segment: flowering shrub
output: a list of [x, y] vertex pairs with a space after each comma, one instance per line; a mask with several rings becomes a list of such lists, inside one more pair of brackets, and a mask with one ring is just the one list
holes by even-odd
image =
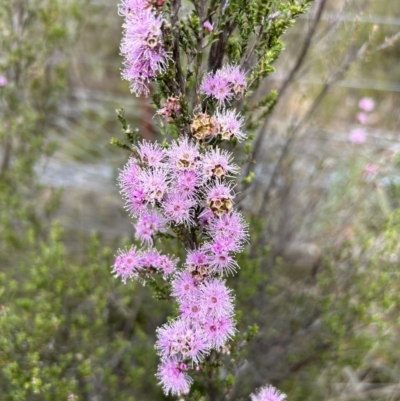
[[[178, 316], [158, 328], [155, 346], [161, 361], [156, 375], [165, 393], [174, 395], [189, 394], [194, 377], [208, 382], [208, 396], [214, 400], [213, 381], [222, 356], [231, 352], [235, 346], [229, 343], [236, 335], [234, 295], [226, 282], [226, 277], [235, 273], [239, 267], [235, 259], [248, 239], [248, 227], [240, 211], [235, 208], [236, 181], [241, 169], [233, 161], [232, 147], [249, 139], [249, 128], [257, 123], [246, 125], [244, 105], [247, 97], [273, 69], [271, 65], [283, 48], [279, 38], [301, 13], [306, 11], [309, 1], [284, 3], [257, 1], [250, 5], [246, 1], [218, 2], [193, 1], [194, 11], [182, 12], [180, 1], [123, 0], [119, 7], [119, 14], [124, 17], [121, 53], [124, 58], [123, 78], [129, 81], [131, 90], [137, 95], [152, 95], [160, 123], [170, 140], [159, 144], [142, 140], [127, 124], [122, 110], [117, 112], [129, 144], [113, 139], [113, 143], [131, 151], [131, 155], [118, 180], [127, 210], [135, 220], [135, 235], [144, 246], [118, 250], [111, 272], [125, 283], [132, 278], [150, 284], [167, 299], [173, 300], [177, 306]], [[166, 236], [178, 239], [186, 250], [185, 260], [180, 261], [173, 255], [161, 254], [155, 246], [156, 240]], [[251, 398], [256, 401], [283, 400], [284, 396], [272, 387], [265, 387]], [[257, 105], [263, 119], [271, 107], [271, 94]], [[208, 54], [208, 67], [203, 61]]]

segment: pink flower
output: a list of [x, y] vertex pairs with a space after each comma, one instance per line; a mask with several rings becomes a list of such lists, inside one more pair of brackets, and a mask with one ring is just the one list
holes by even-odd
[[6, 77], [2, 75], [0, 75], [0, 87], [2, 87], [6, 86], [8, 82]]
[[248, 239], [248, 226], [240, 212], [233, 211], [233, 212], [225, 214], [218, 218], [217, 217], [211, 220], [210, 225], [208, 229], [209, 233], [216, 243], [222, 241], [221, 246], [223, 246], [230, 250], [240, 249], [245, 241]]
[[233, 199], [234, 195], [232, 192], [232, 184], [221, 183], [218, 179], [216, 182], [206, 187], [205, 188], [206, 203], [210, 210], [217, 216], [221, 216], [231, 210], [233, 206]]
[[209, 73], [204, 77], [200, 87], [200, 91], [204, 94], [209, 97], [213, 97], [220, 102], [223, 102], [233, 97], [233, 93], [231, 90], [229, 83], [227, 79], [216, 74]]
[[182, 368], [182, 363], [175, 357], [163, 360], [159, 366], [156, 376], [160, 381], [159, 384], [161, 384], [163, 389], [166, 394], [171, 393], [172, 395], [176, 395], [187, 394], [193, 381], [191, 377]]
[[175, 272], [176, 266], [176, 260], [169, 257], [165, 255], [161, 255], [159, 259], [159, 268], [162, 272], [165, 278], [166, 277], [170, 275]]
[[139, 155], [142, 162], [149, 167], [158, 168], [162, 166], [162, 163], [166, 156], [164, 151], [158, 143], [153, 143], [146, 141], [142, 141], [135, 147]]
[[165, 224], [165, 220], [157, 212], [153, 211], [154, 212], [145, 212], [141, 215], [139, 217], [135, 225], [135, 237], [141, 240], [142, 243], [146, 243], [148, 245], [153, 245], [153, 236], [158, 232], [162, 232], [166, 230]]
[[367, 97], [363, 97], [359, 102], [359, 108], [364, 111], [366, 112], [370, 112], [374, 110], [375, 106], [375, 101], [371, 98]]
[[236, 138], [239, 142], [246, 138], [247, 135], [242, 131], [242, 127], [244, 122], [243, 118], [233, 110], [221, 110], [216, 113], [215, 118], [217, 126], [217, 134], [221, 135], [221, 138], [225, 140], [230, 140]]
[[235, 65], [226, 65], [220, 70], [220, 74], [227, 79], [230, 84], [233, 91], [236, 96], [242, 96], [247, 88], [247, 84], [244, 72], [240, 68], [239, 66]]
[[205, 21], [203, 24], [203, 26], [204, 30], [208, 33], [211, 33], [213, 30], [213, 26], [209, 21]]
[[366, 124], [368, 120], [368, 116], [367, 114], [363, 112], [359, 112], [356, 117], [358, 122], [361, 124]]
[[207, 341], [212, 348], [216, 348], [224, 346], [227, 341], [232, 338], [236, 331], [235, 327], [235, 323], [232, 317], [228, 316], [226, 316], [219, 318], [215, 318], [209, 317], [206, 319], [205, 330]]
[[163, 22], [162, 17], [157, 17], [151, 9], [146, 8], [146, 1], [132, 0], [124, 0], [119, 9], [120, 14], [125, 16], [125, 21], [123, 25], [124, 34], [121, 43], [121, 55], [124, 56], [124, 68], [122, 72], [122, 78], [130, 82], [131, 91], [138, 96], [142, 94], [149, 95], [148, 82], [155, 78], [156, 74], [160, 72], [164, 72], [167, 64], [168, 56], [162, 46], [162, 32], [161, 27]]
[[222, 103], [236, 96], [242, 96], [246, 89], [247, 85], [244, 72], [241, 71], [239, 66], [231, 65], [226, 65], [214, 73], [209, 73], [204, 77], [199, 91], [209, 97], [212, 97]]
[[168, 190], [169, 186], [169, 180], [166, 173], [164, 169], [156, 169], [152, 170], [142, 170], [139, 176], [145, 197], [146, 201], [151, 204], [161, 201]]
[[161, 261], [161, 256], [159, 252], [156, 250], [151, 248], [147, 250], [141, 255], [141, 265], [144, 272], [152, 274], [154, 272], [159, 269]]
[[374, 177], [378, 174], [379, 168], [380, 167], [374, 164], [367, 164], [364, 169], [364, 173], [368, 176], [370, 177]]
[[112, 273], [114, 273], [114, 277], [121, 277], [122, 282], [125, 283], [128, 278], [134, 278], [140, 272], [142, 268], [141, 259], [141, 253], [137, 252], [135, 247], [132, 247], [126, 251], [118, 250], [114, 264], [112, 267]]
[[251, 401], [282, 401], [286, 400], [286, 395], [282, 393], [277, 389], [270, 385], [266, 385], [268, 386], [261, 387], [256, 394], [252, 394], [250, 395], [251, 399]]
[[202, 315], [203, 311], [202, 306], [198, 297], [193, 297], [192, 295], [192, 297], [181, 299], [179, 303], [180, 307], [179, 308], [181, 315], [185, 320], [189, 320], [198, 324], [202, 318]]
[[146, 199], [144, 191], [144, 187], [140, 177], [142, 170], [138, 165], [136, 159], [130, 158], [128, 162], [124, 168], [120, 173], [118, 177], [118, 183], [121, 189], [121, 193], [126, 202], [126, 208], [133, 216], [137, 216], [145, 210], [146, 210]]
[[211, 268], [213, 272], [220, 274], [232, 274], [236, 272], [238, 265], [236, 261], [233, 257], [229, 255], [229, 248], [224, 247], [217, 243], [215, 244], [209, 244], [208, 248], [210, 252], [209, 259]]
[[226, 150], [222, 150], [218, 147], [207, 152], [203, 157], [202, 161], [202, 165], [203, 175], [208, 178], [223, 178], [228, 175], [233, 175], [239, 173], [239, 167], [232, 163], [232, 154]]
[[118, 13], [120, 16], [129, 17], [137, 16], [146, 9], [146, 0], [121, 0], [121, 2], [118, 6]]
[[233, 313], [234, 306], [233, 305], [233, 298], [231, 294], [231, 290], [226, 287], [225, 282], [218, 279], [213, 279], [207, 282], [206, 282], [199, 288], [201, 292], [200, 303], [206, 312], [207, 316], [218, 318], [229, 316]]
[[364, 129], [360, 128], [356, 128], [352, 130], [349, 136], [349, 140], [354, 144], [361, 144], [366, 142], [366, 133]]
[[167, 152], [169, 159], [169, 167], [172, 172], [176, 172], [180, 170], [193, 170], [197, 168], [199, 164], [200, 156], [199, 148], [197, 143], [192, 142], [186, 137], [173, 142]]
[[198, 296], [198, 290], [195, 284], [195, 281], [192, 275], [188, 272], [183, 272], [176, 277], [172, 283], [172, 295], [179, 300], [185, 299]]
[[188, 226], [194, 226], [194, 209], [193, 209], [196, 204], [195, 200], [191, 198], [182, 198], [181, 194], [177, 193], [172, 193], [163, 203], [163, 209], [165, 217], [171, 222], [175, 224], [182, 224]]
[[186, 170], [184, 171], [179, 171], [175, 173], [175, 183], [174, 181], [172, 192], [180, 193], [185, 197], [195, 197], [197, 189], [201, 183], [202, 179], [197, 170]]
[[177, 319], [172, 322], [167, 323], [157, 329], [157, 335], [158, 339], [155, 346], [159, 354], [162, 358], [179, 357], [182, 361], [188, 359], [197, 364], [204, 358], [208, 351], [208, 348], [204, 340], [204, 332], [198, 327], [193, 325], [188, 321], [180, 319]]

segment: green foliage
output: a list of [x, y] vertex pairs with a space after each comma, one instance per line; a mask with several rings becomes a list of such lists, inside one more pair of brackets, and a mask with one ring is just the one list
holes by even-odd
[[[49, 237], [40, 242], [32, 240], [26, 244], [23, 261], [16, 268], [19, 277], [13, 278], [11, 272], [3, 272], [0, 277], [0, 351], [0, 391], [6, 401], [53, 400], [67, 399], [69, 394], [75, 394], [80, 401], [96, 397], [115, 400], [139, 400], [156, 389], [153, 396], [162, 399], [155, 384], [154, 375], [147, 372], [155, 372], [156, 360], [153, 348], [154, 340], [144, 332], [152, 333], [156, 322], [164, 318], [165, 308], [154, 308], [141, 287], [132, 283], [127, 287], [109, 276], [113, 257], [109, 248], [103, 248], [97, 237], [88, 238], [84, 257], [72, 258], [66, 252], [60, 227], [56, 225], [51, 231]], [[152, 311], [151, 316], [147, 316], [149, 306]]]

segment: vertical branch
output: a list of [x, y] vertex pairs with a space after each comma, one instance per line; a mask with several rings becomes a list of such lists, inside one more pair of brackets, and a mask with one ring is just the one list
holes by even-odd
[[172, 0], [171, 7], [171, 22], [173, 34], [174, 41], [173, 46], [173, 59], [176, 67], [177, 77], [176, 75], [177, 86], [175, 89], [177, 95], [185, 93], [185, 84], [182, 69], [180, 57], [180, 49], [179, 44], [180, 40], [179, 27], [179, 10], [181, 6], [181, 0]]
[[[236, 22], [229, 23], [227, 22], [222, 31], [219, 35], [218, 40], [212, 44], [210, 51], [208, 63], [208, 71], [214, 72], [218, 69], [222, 67], [223, 59], [225, 51], [226, 44], [230, 36], [236, 27]], [[226, 7], [227, 8], [229, 4], [229, 0], [224, 0], [221, 5], [221, 12], [222, 16], [226, 11]]]

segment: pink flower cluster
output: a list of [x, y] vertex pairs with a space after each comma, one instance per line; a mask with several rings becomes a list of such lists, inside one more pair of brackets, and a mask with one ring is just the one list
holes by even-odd
[[131, 91], [138, 95], [144, 94], [147, 96], [149, 93], [148, 83], [155, 78], [156, 74], [165, 70], [168, 56], [161, 43], [162, 35], [161, 29], [163, 21], [162, 17], [156, 15], [152, 8], [148, 6], [148, 0], [123, 0], [119, 7], [119, 14], [125, 17], [125, 21], [123, 25], [124, 35], [121, 44], [121, 55], [124, 56], [124, 67], [122, 73], [122, 77], [130, 82]]
[[[171, 295], [176, 299], [180, 314], [175, 320], [159, 328], [156, 347], [161, 358], [161, 362], [157, 375], [166, 393], [180, 394], [188, 391], [192, 380], [187, 372], [200, 364], [212, 349], [220, 350], [235, 332], [233, 296], [222, 277], [235, 272], [238, 267], [233, 255], [241, 250], [248, 237], [247, 226], [241, 214], [233, 209], [234, 199], [234, 184], [231, 180], [240, 170], [232, 161], [232, 155], [226, 150], [201, 147], [198, 141], [185, 137], [171, 143], [167, 149], [158, 144], [144, 141], [133, 147], [134, 154], [119, 175], [119, 184], [129, 213], [136, 218], [135, 235], [148, 249], [138, 250], [134, 247], [119, 251], [112, 269], [114, 274], [125, 282], [129, 279], [151, 280], [153, 274], [160, 273], [171, 285]], [[168, 230], [183, 233], [187, 248], [186, 262], [178, 269], [176, 259], [166, 255], [162, 255], [152, 247], [156, 236]]]
[[365, 97], [360, 100], [358, 105], [359, 107], [362, 111], [357, 113], [357, 117], [356, 115], [357, 121], [361, 124], [367, 124], [368, 120], [368, 113], [373, 111], [375, 107], [375, 102], [372, 98], [366, 97]]
[[247, 87], [247, 81], [246, 83], [245, 73], [241, 70], [239, 66], [231, 65], [227, 65], [213, 73], [209, 73], [204, 77], [200, 87], [200, 91], [207, 96], [215, 99], [220, 103], [230, 100], [236, 97], [242, 97]]

